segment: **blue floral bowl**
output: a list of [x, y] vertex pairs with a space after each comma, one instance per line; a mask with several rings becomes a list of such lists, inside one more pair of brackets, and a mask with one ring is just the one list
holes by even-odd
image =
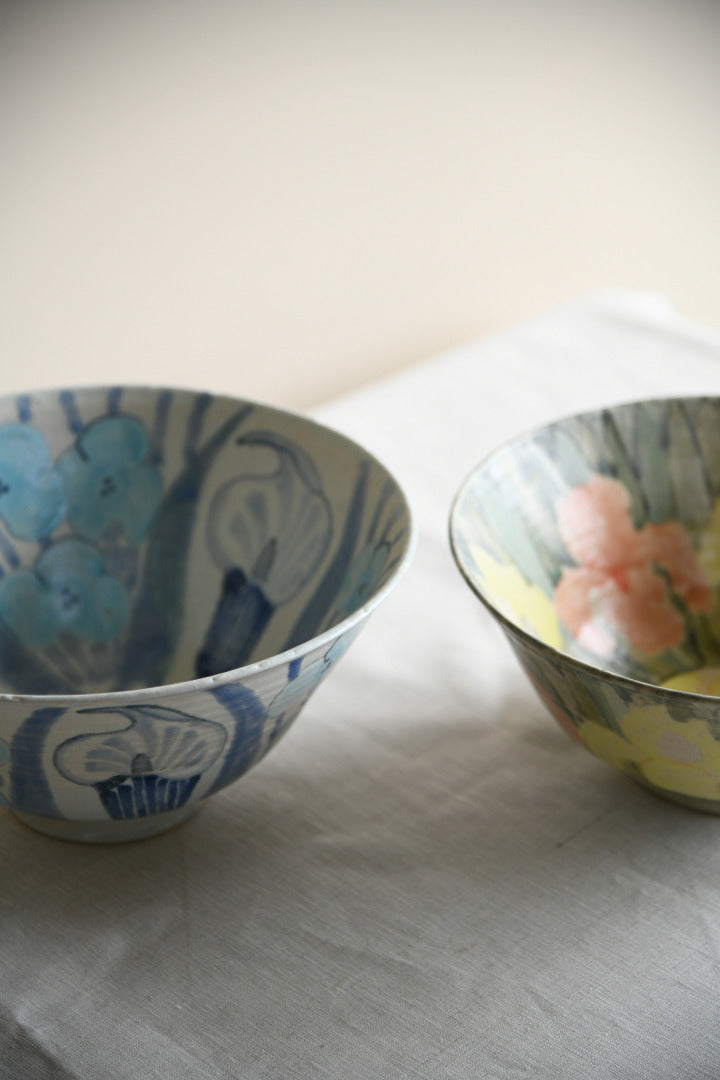
[[0, 803], [29, 825], [56, 837], [88, 841], [129, 840], [158, 833], [182, 820], [207, 796], [238, 778], [273, 746], [406, 568], [412, 548], [412, 520], [405, 496], [388, 471], [357, 444], [305, 418], [250, 402], [182, 390], [118, 387], [41, 392], [0, 399]]
[[627, 404], [558, 421], [499, 450], [474, 471], [456, 497], [450, 520], [451, 546], [462, 574], [504, 630], [542, 700], [568, 733], [594, 754], [660, 794], [699, 809], [720, 813], [720, 408], [720, 398], [684, 398]]

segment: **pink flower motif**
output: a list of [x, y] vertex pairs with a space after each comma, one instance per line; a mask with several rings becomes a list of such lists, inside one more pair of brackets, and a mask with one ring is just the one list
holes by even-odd
[[631, 517], [629, 494], [619, 481], [596, 475], [589, 483], [578, 487], [557, 502], [559, 529], [567, 549], [579, 565], [564, 571], [554, 596], [558, 615], [581, 644], [598, 655], [610, 656], [615, 649], [618, 631], [638, 650], [651, 655], [679, 645], [685, 637], [685, 623], [671, 600], [670, 590], [684, 601], [689, 610], [697, 613], [710, 611], [714, 603], [708, 580], [699, 565], [686, 531], [678, 523], [648, 524], [637, 530]]

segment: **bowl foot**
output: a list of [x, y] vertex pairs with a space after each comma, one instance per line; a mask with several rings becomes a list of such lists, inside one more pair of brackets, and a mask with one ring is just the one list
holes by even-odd
[[197, 802], [162, 813], [124, 820], [90, 821], [74, 821], [44, 817], [13, 811], [14, 815], [24, 824], [37, 831], [55, 838], [74, 842], [104, 844], [109, 843], [120, 843], [148, 838], [173, 828], [183, 822], [199, 808]]
[[636, 782], [647, 790], [664, 799], [686, 807], [693, 810], [707, 814], [720, 815], [720, 800], [714, 800], [701, 798], [674, 792], [654, 785], [642, 779], [637, 779]]

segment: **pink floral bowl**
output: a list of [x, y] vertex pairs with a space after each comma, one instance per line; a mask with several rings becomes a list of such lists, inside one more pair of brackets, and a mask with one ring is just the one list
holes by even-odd
[[458, 493], [451, 512], [450, 533], [453, 555], [467, 582], [503, 628], [539, 696], [565, 730], [592, 753], [662, 795], [698, 809], [720, 813], [720, 417], [720, 398], [685, 398], [632, 403], [563, 419], [500, 448], [472, 472]]

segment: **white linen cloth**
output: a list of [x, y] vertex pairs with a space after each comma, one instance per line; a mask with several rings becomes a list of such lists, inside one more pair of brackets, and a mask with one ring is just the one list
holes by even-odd
[[88, 847], [57, 842], [29, 831], [7, 813], [0, 816], [0, 1076], [5, 1080], [214, 1080], [306, 1077], [333, 1080], [546, 1080], [605, 1078], [716, 1080], [720, 1074], [720, 819], [687, 811], [641, 789], [570, 741], [539, 704], [498, 629], [455, 570], [446, 535], [451, 498], [469, 470], [492, 448], [526, 429], [571, 412], [648, 396], [720, 392], [720, 337], [680, 319], [661, 297], [620, 293], [591, 298], [494, 338], [425, 363], [315, 411], [316, 417], [362, 441], [394, 471], [407, 490], [417, 518], [420, 539], [413, 567], [282, 741], [254, 771], [208, 801], [194, 818], [165, 836], [122, 847]]

